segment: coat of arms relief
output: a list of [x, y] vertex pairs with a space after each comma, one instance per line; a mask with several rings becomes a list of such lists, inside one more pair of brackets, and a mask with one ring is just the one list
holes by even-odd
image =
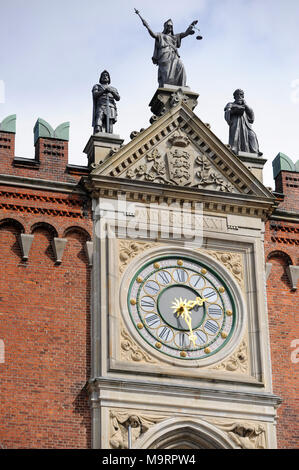
[[133, 180], [135, 179], [163, 184], [209, 189], [224, 192], [236, 192], [234, 186], [227, 180], [223, 176], [212, 164], [208, 158], [197, 150], [191, 143], [188, 137], [178, 130], [173, 135], [168, 138], [165, 145], [158, 146], [146, 154], [142, 161], [127, 170], [126, 177]]

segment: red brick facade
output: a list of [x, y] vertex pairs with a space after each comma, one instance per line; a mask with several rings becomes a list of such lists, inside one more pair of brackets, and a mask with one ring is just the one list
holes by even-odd
[[[0, 165], [2, 175], [13, 175], [17, 178], [13, 183], [3, 176], [0, 188], [0, 266], [0, 337], [4, 343], [4, 363], [0, 364], [1, 377], [0, 432], [0, 444], [5, 448], [90, 448], [91, 425], [88, 398], [84, 388], [90, 376], [90, 268], [86, 250], [86, 241], [90, 240], [92, 227], [88, 202], [85, 194], [75, 189], [80, 176], [78, 169], [71, 174], [67, 166], [67, 141], [40, 138], [37, 143], [35, 160], [14, 159], [14, 134], [0, 132]], [[22, 259], [20, 237], [21, 233], [34, 235], [27, 262]], [[61, 263], [57, 263], [53, 246], [54, 238], [67, 239]], [[74, 183], [71, 187], [60, 182]], [[51, 185], [50, 180], [57, 182]]]
[[[14, 133], [0, 131], [0, 301], [0, 338], [4, 343], [1, 362], [0, 446], [7, 448], [89, 448], [91, 444], [91, 422], [88, 397], [84, 387], [90, 376], [90, 264], [86, 250], [86, 242], [92, 238], [92, 224], [89, 198], [78, 184], [81, 176], [87, 173], [87, 169], [68, 166], [68, 141], [56, 139], [39, 138], [36, 143], [35, 160], [16, 158], [14, 154]], [[298, 366], [291, 360], [292, 342], [299, 338], [298, 322], [296, 317], [299, 307], [298, 291], [292, 289], [287, 272], [288, 265], [298, 265], [299, 226], [285, 211], [298, 211], [298, 173], [281, 172], [276, 179], [276, 191], [286, 195], [278, 197], [279, 205], [277, 211], [266, 223], [265, 246], [266, 262], [273, 264], [267, 285], [273, 378], [273, 391], [285, 401], [278, 411], [278, 444], [279, 448], [298, 447], [299, 441], [298, 416]], [[23, 259], [20, 234], [34, 235], [27, 260]], [[61, 263], [55, 258], [54, 239], [67, 240]]]
[[288, 268], [290, 266], [298, 266], [299, 260], [299, 172], [281, 171], [276, 178], [276, 190], [279, 194], [278, 199], [279, 203], [278, 207], [266, 224], [265, 245], [266, 262], [271, 264], [271, 270], [267, 282], [267, 294], [272, 366], [273, 382], [273, 391], [282, 398], [283, 402], [278, 410], [277, 437], [279, 448], [299, 448], [299, 442], [299, 350], [299, 325], [298, 321], [299, 305], [299, 299], [298, 290], [292, 289], [293, 285]]

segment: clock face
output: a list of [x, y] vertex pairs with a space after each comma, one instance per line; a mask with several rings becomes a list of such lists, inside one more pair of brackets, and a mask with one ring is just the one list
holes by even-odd
[[185, 257], [168, 256], [155, 259], [148, 263], [136, 273], [130, 285], [128, 296], [128, 304], [130, 315], [135, 327], [144, 340], [154, 348], [167, 355], [184, 360], [202, 359], [218, 352], [227, 344], [233, 332], [235, 324], [235, 309], [231, 294], [219, 275], [204, 265]]

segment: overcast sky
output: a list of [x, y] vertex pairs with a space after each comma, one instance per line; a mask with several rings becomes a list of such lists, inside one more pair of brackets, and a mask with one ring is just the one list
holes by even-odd
[[118, 104], [119, 118], [113, 130], [128, 142], [131, 131], [148, 127], [151, 114], [148, 105], [157, 87], [157, 67], [152, 64], [154, 42], [132, 9], [137, 7], [155, 32], [162, 32], [164, 20], [172, 17], [175, 32], [182, 32], [194, 20], [198, 18], [203, 40], [198, 42], [193, 35], [182, 40], [181, 55], [187, 74], [187, 85], [200, 94], [198, 107], [194, 111], [203, 121], [211, 124], [212, 130], [224, 143], [228, 143], [228, 128], [223, 116], [223, 110], [236, 88], [243, 88], [247, 103], [254, 109], [256, 120], [254, 126], [264, 157], [268, 159], [265, 169], [265, 185], [273, 187], [271, 162], [279, 151], [286, 154], [295, 162], [299, 157], [299, 0], [150, 0], [83, 0], [0, 0], [0, 120], [11, 114], [17, 114], [16, 156], [33, 157], [33, 127], [38, 116], [44, 119], [55, 128], [64, 121], [70, 121], [70, 163], [86, 165], [87, 161], [83, 149], [92, 132], [91, 123], [92, 105], [91, 90], [103, 69], [110, 71], [113, 86], [119, 90], [122, 99]]

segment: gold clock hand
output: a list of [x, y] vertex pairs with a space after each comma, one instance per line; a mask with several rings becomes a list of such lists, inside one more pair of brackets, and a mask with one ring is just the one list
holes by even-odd
[[192, 320], [191, 316], [189, 312], [190, 307], [187, 306], [187, 302], [185, 298], [184, 302], [181, 297], [180, 300], [176, 299], [175, 300], [172, 307], [175, 311], [176, 312], [178, 317], [182, 316], [186, 323], [190, 331], [189, 338], [192, 343], [195, 348], [196, 337], [193, 332], [192, 327]]

